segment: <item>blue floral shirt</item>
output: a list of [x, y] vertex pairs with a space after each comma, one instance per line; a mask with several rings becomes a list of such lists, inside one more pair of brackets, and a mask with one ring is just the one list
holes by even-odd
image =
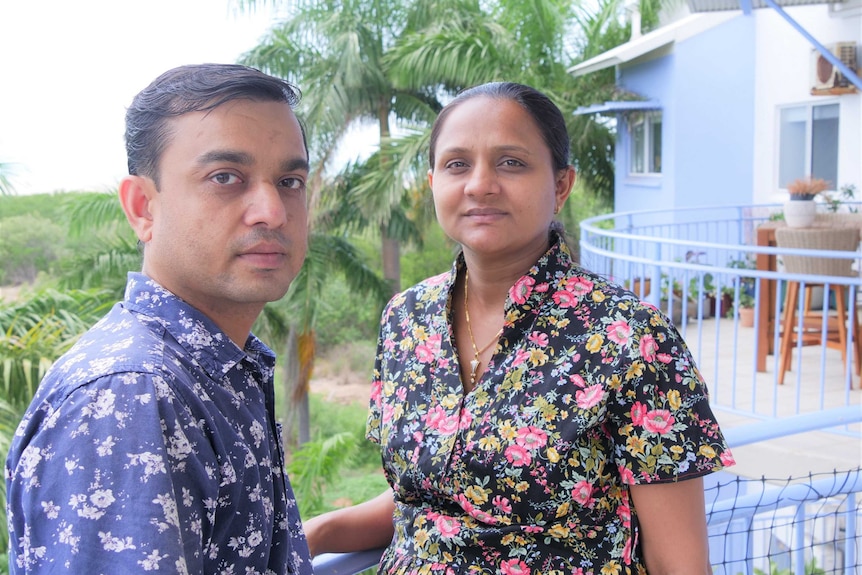
[[6, 463], [11, 572], [107, 574], [157, 572], [184, 574], [312, 574], [311, 562], [294, 496], [284, 470], [284, 457], [274, 414], [274, 353], [253, 335], [240, 350], [211, 320], [142, 274], [130, 273], [124, 299], [57, 361], [43, 380], [14, 437]]
[[630, 485], [678, 481], [701, 476], [734, 463], [708, 403], [707, 389], [681, 336], [657, 309], [636, 299], [633, 294], [575, 265], [564, 242], [556, 237], [553, 247], [508, 291], [504, 329], [487, 369], [470, 393], [464, 394], [451, 325], [451, 300], [457, 274], [464, 271], [461, 257], [450, 272], [428, 279], [394, 297], [383, 313], [367, 434], [382, 447], [384, 468], [395, 495], [394, 539], [382, 558], [380, 573], [388, 575], [603, 575], [646, 574], [638, 538], [638, 517], [630, 496]]

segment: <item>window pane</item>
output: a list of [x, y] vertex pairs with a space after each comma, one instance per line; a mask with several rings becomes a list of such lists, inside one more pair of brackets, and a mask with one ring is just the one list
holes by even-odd
[[814, 177], [821, 178], [829, 182], [832, 189], [836, 189], [840, 186], [837, 181], [838, 173], [837, 167], [838, 157], [839, 104], [814, 106], [812, 112], [812, 131], [811, 172]]
[[807, 175], [806, 170], [805, 146], [806, 140], [806, 107], [796, 107], [794, 108], [785, 108], [780, 111], [779, 162], [778, 186], [785, 189], [787, 184], [795, 179]]
[[630, 171], [633, 173], [643, 173], [645, 170], [644, 161], [645, 149], [645, 124], [641, 119], [631, 126], [631, 162]]
[[661, 114], [656, 114], [650, 117], [650, 159], [649, 172], [656, 173], [660, 173], [662, 164], [661, 160], [662, 148], [662, 118]]

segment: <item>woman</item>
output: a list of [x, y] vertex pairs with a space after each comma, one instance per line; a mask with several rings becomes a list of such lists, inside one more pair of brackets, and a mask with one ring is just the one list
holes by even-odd
[[429, 180], [440, 225], [464, 249], [450, 272], [428, 279], [393, 298], [383, 313], [367, 436], [381, 445], [384, 469], [392, 489], [369, 502], [311, 519], [305, 525], [312, 553], [351, 551], [386, 546], [380, 573], [484, 573], [525, 574], [710, 573], [701, 476], [733, 462], [709, 407], [705, 386], [680, 335], [655, 308], [574, 263], [565, 241], [552, 220], [570, 194], [576, 175], [568, 162], [569, 142], [562, 113], [548, 98], [528, 86], [492, 82], [463, 92], [442, 110], [431, 132]]

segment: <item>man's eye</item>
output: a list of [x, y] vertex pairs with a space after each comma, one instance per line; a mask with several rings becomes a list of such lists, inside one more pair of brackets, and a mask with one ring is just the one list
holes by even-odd
[[212, 176], [212, 180], [219, 184], [227, 185], [234, 184], [239, 182], [239, 178], [237, 175], [230, 173], [219, 173]]
[[289, 177], [281, 180], [281, 185], [289, 189], [301, 189], [305, 186], [305, 182], [301, 178]]
[[462, 161], [457, 160], [455, 161], [448, 162], [445, 167], [448, 169], [457, 169], [461, 168], [466, 167], [466, 163]]

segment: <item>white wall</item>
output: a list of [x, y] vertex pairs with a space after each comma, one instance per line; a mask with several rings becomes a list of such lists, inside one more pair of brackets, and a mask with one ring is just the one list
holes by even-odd
[[[812, 96], [810, 71], [812, 44], [773, 9], [760, 9], [752, 12], [755, 22], [755, 86], [754, 203], [783, 202], [787, 196], [778, 189], [778, 133], [779, 125], [778, 106], [794, 104], [839, 102], [840, 103], [838, 185], [855, 184], [859, 199], [862, 188], [862, 94], [835, 96]], [[825, 5], [802, 6], [786, 8], [786, 12], [824, 46], [839, 41], [855, 41], [862, 49], [862, 0], [854, 0], [845, 4], [840, 15]]]

